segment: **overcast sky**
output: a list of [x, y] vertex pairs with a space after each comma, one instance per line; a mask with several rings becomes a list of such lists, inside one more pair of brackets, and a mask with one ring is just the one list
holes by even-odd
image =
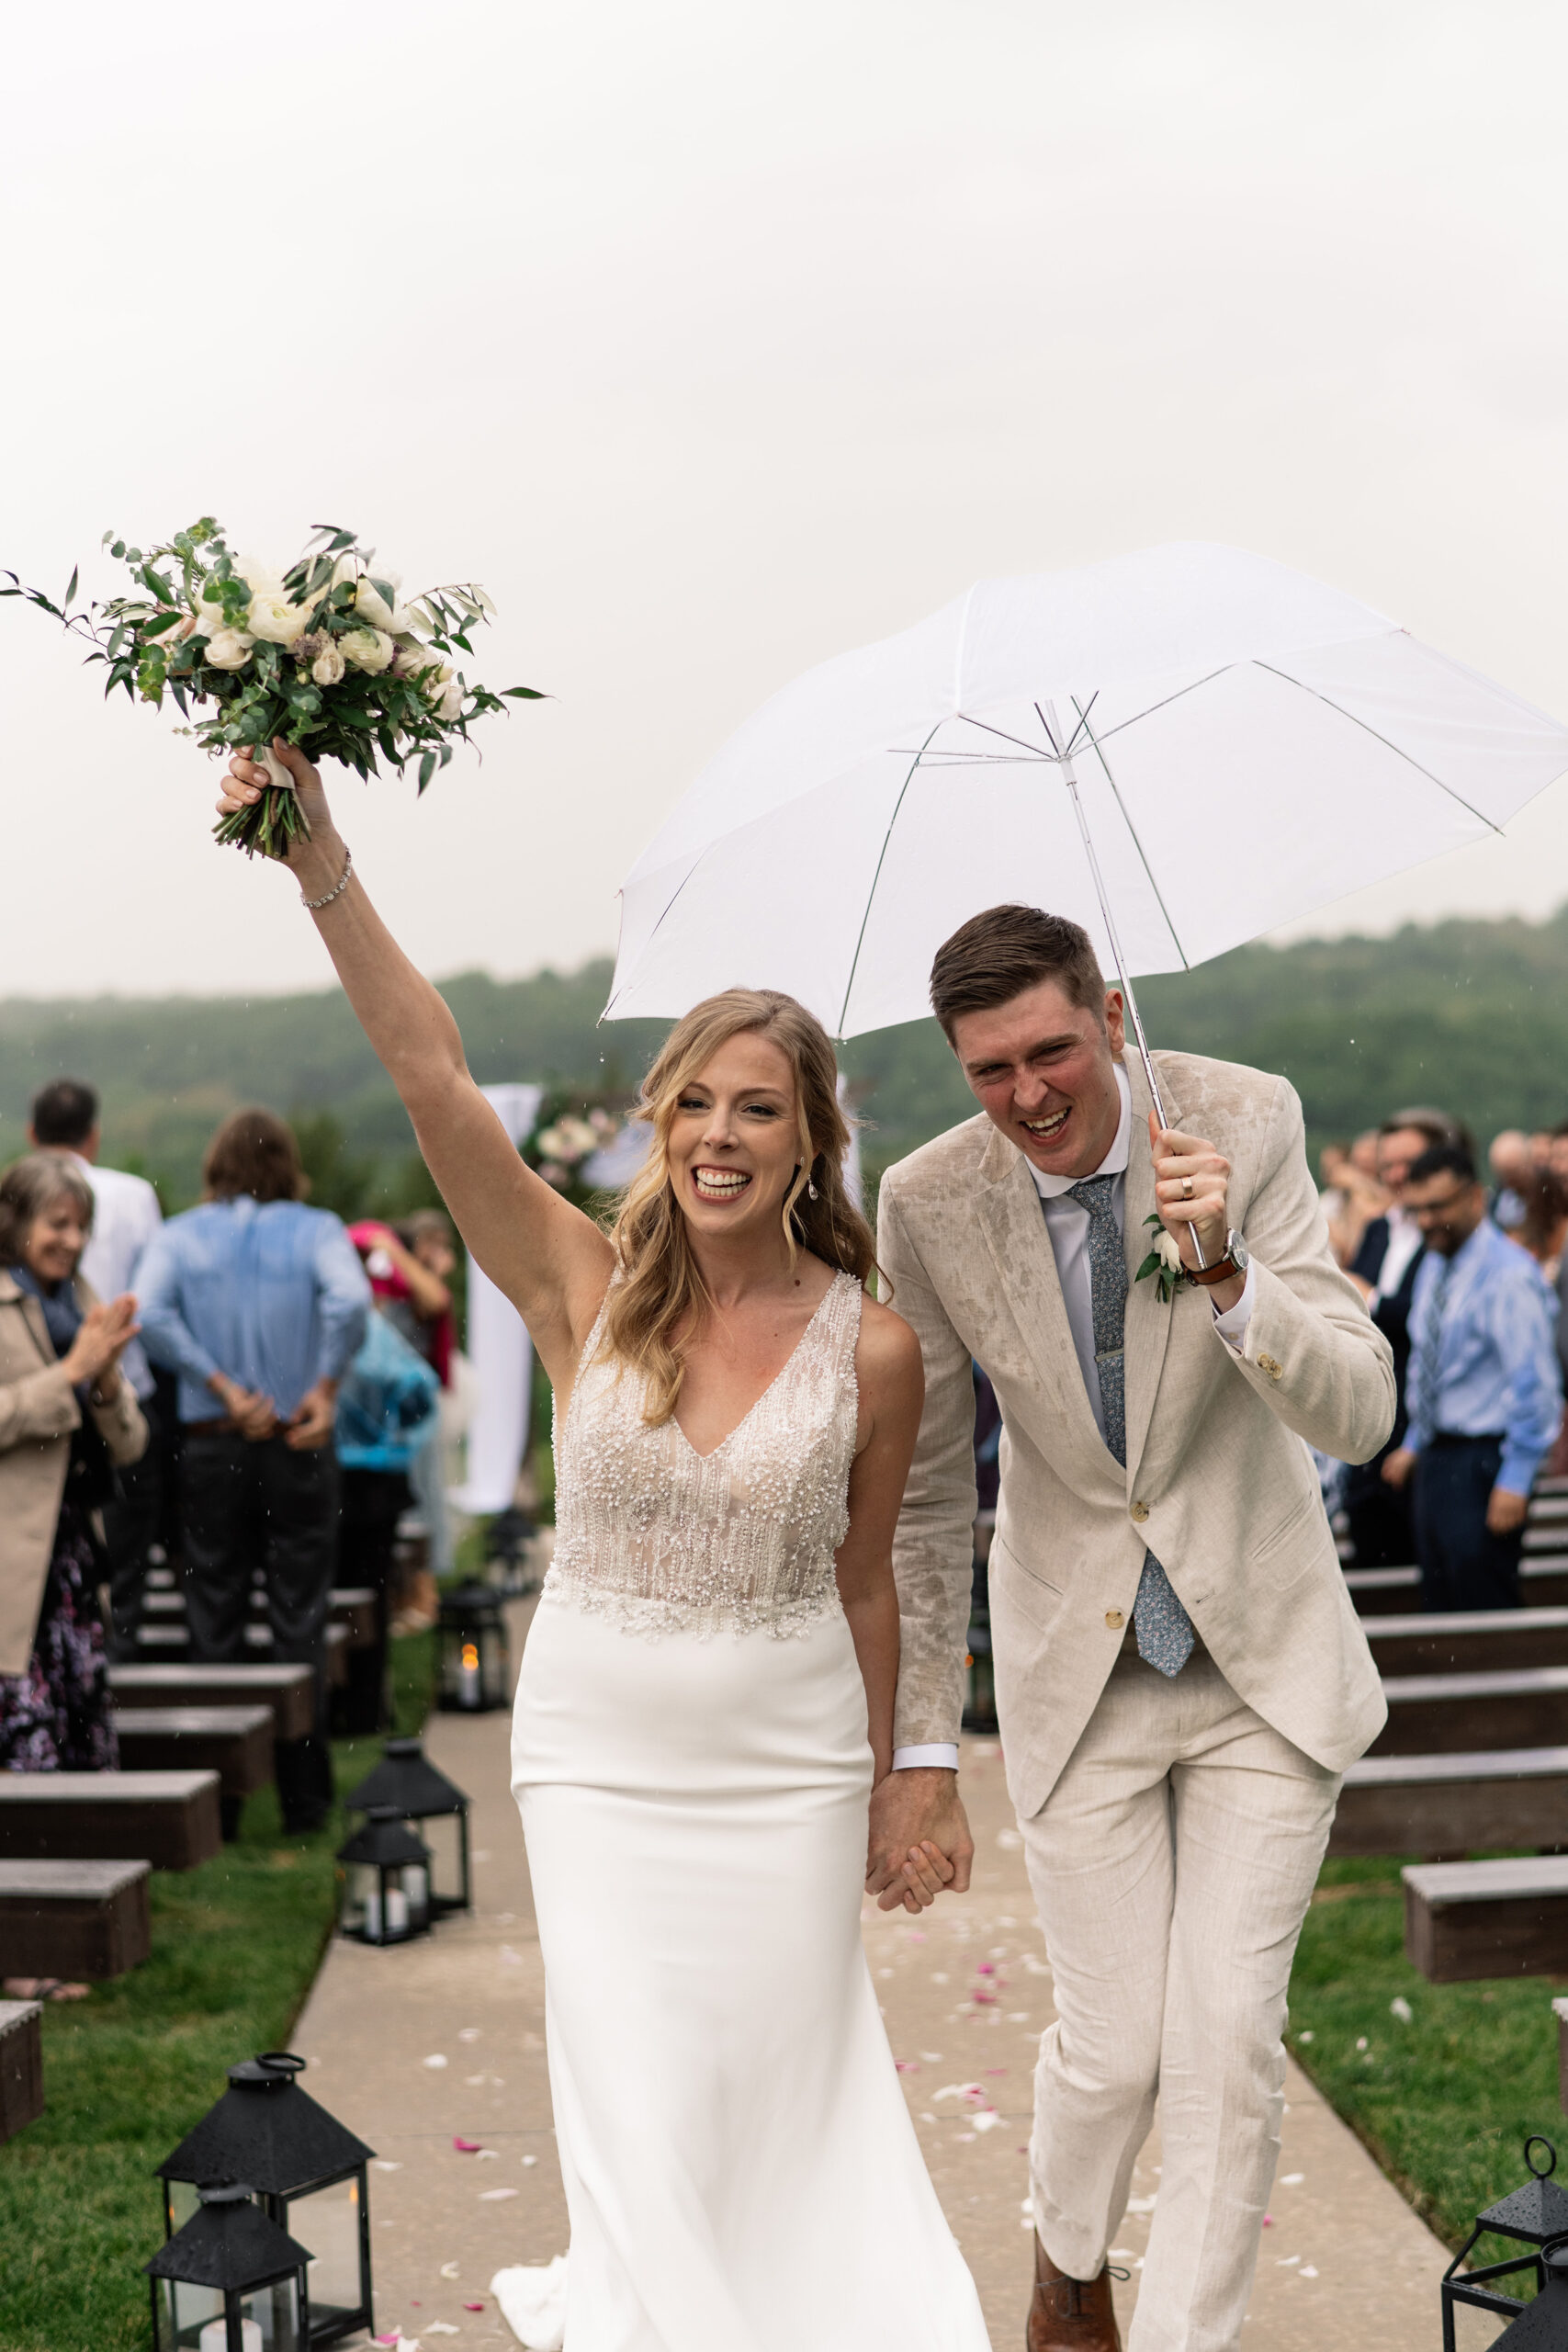
[[[0, 563], [58, 593], [76, 559], [100, 593], [117, 578], [96, 544], [109, 524], [147, 544], [213, 510], [243, 548], [286, 562], [318, 520], [353, 524], [411, 583], [477, 577], [502, 608], [476, 673], [555, 696], [487, 727], [427, 796], [327, 774], [361, 873], [423, 967], [518, 974], [614, 947], [620, 877], [699, 766], [759, 700], [813, 662], [907, 625], [987, 572], [1057, 569], [1175, 537], [1237, 542], [1329, 580], [1553, 713], [1568, 717], [1568, 320], [1562, 100], [1568, 19], [1533, 0], [1065, 6], [1053, 0], [635, 0], [182, 13], [89, 5], [10, 17], [0, 108], [6, 230]], [[213, 774], [168, 714], [112, 705], [41, 616], [0, 604], [6, 889], [0, 993], [271, 989], [321, 981], [329, 968], [288, 879], [208, 842]], [[1338, 905], [1315, 928], [1376, 927], [1457, 910], [1547, 911], [1568, 897], [1568, 781], [1491, 842]]]

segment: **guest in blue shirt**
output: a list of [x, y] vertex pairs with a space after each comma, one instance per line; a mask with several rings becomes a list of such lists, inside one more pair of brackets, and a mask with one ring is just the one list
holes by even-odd
[[1491, 1609], [1518, 1605], [1518, 1566], [1530, 1488], [1562, 1420], [1562, 1389], [1553, 1335], [1553, 1297], [1536, 1261], [1491, 1221], [1472, 1158], [1461, 1145], [1442, 1143], [1425, 1151], [1411, 1166], [1402, 1200], [1424, 1233], [1427, 1251], [1416, 1277], [1409, 1320], [1411, 1349], [1405, 1390], [1408, 1427], [1403, 1445], [1387, 1458], [1382, 1476], [1395, 1487], [1413, 1481], [1416, 1546], [1427, 1610]]
[[204, 1163], [205, 1203], [168, 1221], [148, 1245], [138, 1272], [143, 1340], [152, 1360], [178, 1374], [178, 1408], [184, 1432], [180, 1482], [186, 1608], [195, 1657], [205, 1663], [243, 1663], [254, 1572], [264, 1574], [275, 1661], [310, 1664], [316, 1678], [316, 1729], [307, 1739], [277, 1744], [276, 1776], [286, 1830], [306, 1833], [324, 1819], [333, 1793], [325, 1712], [325, 1629], [336, 1555], [339, 1489], [333, 1439], [337, 1386], [365, 1337], [371, 1292], [357, 1254], [336, 1216], [303, 1205], [305, 1182], [292, 1129], [267, 1110], [236, 1112], [211, 1138]]

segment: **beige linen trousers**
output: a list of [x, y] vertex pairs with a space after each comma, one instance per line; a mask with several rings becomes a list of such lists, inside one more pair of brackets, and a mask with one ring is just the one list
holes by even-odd
[[[878, 1249], [893, 1304], [921, 1340], [926, 1406], [895, 1544], [902, 1642], [896, 1744], [955, 1740], [961, 1723], [975, 1508], [973, 1358], [991, 1377], [1002, 1412], [1001, 1485], [989, 1577], [997, 1692], [1006, 1764], [1055, 1972], [1058, 2018], [1041, 2048], [1032, 2162], [1036, 2220], [1052, 2259], [1080, 2278], [1098, 2271], [1121, 2218], [1134, 2155], [1160, 2095], [1164, 2169], [1130, 2352], [1235, 2352], [1253, 2273], [1263, 2206], [1277, 2157], [1285, 1992], [1296, 1938], [1327, 1837], [1340, 1775], [1385, 1719], [1379, 1679], [1346, 1589], [1307, 1443], [1343, 1460], [1366, 1460], [1386, 1438], [1395, 1409], [1391, 1351], [1333, 1258], [1305, 1156], [1300, 1102], [1285, 1080], [1238, 1066], [1168, 1052], [1156, 1056], [1169, 1125], [1209, 1139], [1230, 1161], [1230, 1215], [1254, 1255], [1256, 1300], [1241, 1354], [1218, 1337], [1209, 1298], [1189, 1284], [1163, 1306], [1153, 1281], [1135, 1282], [1155, 1204], [1143, 1069], [1128, 1064], [1134, 1117], [1125, 1193], [1125, 1466], [1104, 1446], [1084, 1390], [1039, 1197], [1022, 1155], [981, 1114], [890, 1169], [881, 1186]], [[1200, 1635], [1194, 1657], [1170, 1680], [1137, 1658], [1129, 1631], [1145, 1547], [1159, 1559]]]

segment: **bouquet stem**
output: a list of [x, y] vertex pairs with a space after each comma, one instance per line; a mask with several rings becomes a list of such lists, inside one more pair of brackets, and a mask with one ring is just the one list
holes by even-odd
[[272, 779], [258, 801], [222, 819], [213, 831], [219, 843], [239, 845], [248, 856], [258, 854], [282, 860], [295, 841], [310, 838], [310, 828], [299, 807], [293, 778], [268, 745], [261, 748], [254, 755]]

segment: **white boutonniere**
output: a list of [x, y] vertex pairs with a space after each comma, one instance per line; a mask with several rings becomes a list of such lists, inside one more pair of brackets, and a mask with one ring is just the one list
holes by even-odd
[[1179, 1284], [1191, 1282], [1190, 1273], [1182, 1262], [1178, 1243], [1156, 1212], [1145, 1217], [1145, 1227], [1156, 1228], [1152, 1245], [1145, 1258], [1137, 1270], [1134, 1280], [1142, 1281], [1152, 1275], [1156, 1278], [1158, 1296], [1162, 1304], [1169, 1304]]

